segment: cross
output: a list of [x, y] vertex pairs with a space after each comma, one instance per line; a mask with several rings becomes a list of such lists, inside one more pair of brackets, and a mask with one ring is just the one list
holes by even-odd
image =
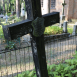
[[[53, 12], [45, 15], [41, 15], [41, 7], [40, 0], [25, 0], [26, 7], [27, 13], [27, 18], [29, 19], [19, 22], [15, 23], [5, 26], [3, 26], [3, 30], [5, 39], [7, 39], [12, 40], [27, 34], [30, 33], [31, 37], [31, 44], [33, 56], [33, 58], [35, 65], [36, 73], [37, 77], [48, 77], [47, 67], [46, 58], [45, 50], [44, 37], [44, 33], [45, 27], [49, 26], [56, 23], [59, 23], [59, 12]], [[9, 37], [6, 37], [7, 36]]]
[[65, 0], [64, 1], [64, 3], [62, 3], [63, 7], [63, 14], [61, 15], [64, 15], [64, 6], [66, 5]]

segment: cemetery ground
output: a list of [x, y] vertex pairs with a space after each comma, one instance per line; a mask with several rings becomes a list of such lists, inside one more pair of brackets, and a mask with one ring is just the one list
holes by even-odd
[[[35, 67], [34, 66], [32, 55], [32, 51], [30, 46], [30, 42], [29, 44], [25, 42], [24, 43], [23, 41], [21, 46], [23, 46], [22, 49], [16, 50], [9, 52], [8, 51], [5, 55], [4, 53], [0, 54], [1, 62], [2, 63], [1, 66], [1, 71], [3, 71], [2, 75], [8, 75], [6, 73], [7, 70], [9, 71], [8, 73], [9, 77], [10, 77], [10, 74], [24, 71], [27, 70], [31, 70]], [[62, 59], [66, 59], [72, 57], [73, 54], [76, 54], [74, 53], [76, 48], [75, 41], [77, 40], [74, 38], [77, 38], [75, 35], [74, 37], [70, 37], [68, 40], [67, 38], [64, 40], [62, 40], [52, 41], [52, 39], [50, 43], [47, 42], [45, 45], [46, 54], [47, 62], [50, 66], [50, 64], [59, 63]], [[46, 34], [44, 35], [50, 35], [48, 34], [53, 35], [60, 34], [62, 33], [62, 29], [61, 29], [58, 27], [56, 26], [60, 24], [56, 24], [53, 26], [48, 28], [48, 26], [46, 29], [44, 33]], [[72, 23], [73, 22], [69, 23], [68, 24], [68, 28], [67, 28], [69, 33], [72, 34], [73, 28], [74, 25], [72, 24], [75, 24], [76, 21], [71, 20], [74, 22]], [[3, 20], [1, 18], [0, 27], [0, 35], [2, 35], [2, 25], [6, 25], [5, 20], [1, 21]], [[6, 24], [12, 23], [12, 21], [16, 18], [14, 17], [10, 17], [12, 18], [7, 21], [10, 22]], [[2, 50], [3, 46], [4, 47], [4, 49], [7, 44], [4, 44], [0, 46]], [[0, 41], [0, 45], [2, 41], [3, 42], [6, 43], [4, 42], [6, 41], [2, 40], [3, 37], [4, 40], [3, 35], [2, 37], [2, 39], [0, 36], [1, 40]], [[27, 47], [28, 48], [24, 48], [25, 44]], [[69, 53], [70, 51], [71, 49], [71, 54]], [[5, 68], [8, 69], [5, 71]], [[19, 20], [17, 19], [17, 21], [21, 21]], [[15, 76], [17, 74], [13, 75]], [[17, 46], [19, 46], [18, 44]], [[2, 52], [4, 52], [3, 50]], [[17, 58], [17, 62], [16, 60]], [[26, 66], [25, 64], [26, 62]], [[12, 69], [12, 71], [10, 70]], [[7, 76], [3, 76], [5, 77]], [[12, 65], [12, 68], [11, 67]], [[21, 68], [18, 68], [19, 67]]]
[[[2, 77], [6, 77], [7, 76], [6, 72], [9, 71], [8, 72], [9, 77], [10, 77], [10, 76], [13, 72], [13, 76], [14, 76], [18, 75], [15, 73], [20, 72], [22, 72], [26, 70], [31, 70], [35, 67], [34, 66], [33, 60], [31, 47], [26, 47], [28, 48], [22, 48], [22, 49], [9, 52], [5, 53], [7, 54], [2, 53], [0, 56], [1, 60], [1, 71], [3, 72], [2, 75], [6, 75]], [[75, 54], [76, 45], [75, 44], [77, 37], [71, 37], [71, 38], [63, 40], [51, 41], [49, 42], [51, 43], [46, 43], [45, 45], [45, 49], [46, 53], [47, 63], [48, 65], [60, 63], [60, 62], [66, 60], [64, 59], [69, 59], [70, 58], [74, 55], [72, 54]], [[7, 64], [7, 68], [6, 66]], [[5, 70], [6, 67], [6, 71]]]

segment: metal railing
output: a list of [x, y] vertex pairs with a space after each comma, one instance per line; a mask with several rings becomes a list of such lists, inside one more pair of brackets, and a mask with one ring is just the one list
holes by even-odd
[[[30, 41], [26, 42], [25, 41], [21, 42], [20, 43], [20, 44], [16, 42], [16, 45], [17, 49], [12, 49], [14, 50], [6, 49], [5, 51], [5, 46], [7, 46], [7, 44], [2, 42], [4, 41], [1, 39], [0, 40], [1, 41], [2, 41], [0, 45], [0, 77], [13, 77], [20, 73], [22, 73], [24, 71], [29, 70], [33, 70], [35, 68], [33, 58], [31, 46]], [[63, 35], [59, 37], [55, 36], [49, 36], [47, 40], [45, 40], [45, 44], [46, 58], [47, 64], [48, 64], [50, 65], [55, 63], [56, 64], [61, 63], [59, 62], [66, 60], [64, 59], [72, 58], [73, 56], [74, 53], [75, 55], [76, 46], [77, 36], [66, 37], [68, 36], [66, 34], [65, 36]], [[31, 38], [27, 38], [25, 39], [29, 39]], [[3, 48], [3, 49], [1, 48], [2, 46]]]

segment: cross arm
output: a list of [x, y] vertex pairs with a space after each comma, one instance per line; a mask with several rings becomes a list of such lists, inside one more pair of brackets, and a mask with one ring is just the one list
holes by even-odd
[[32, 28], [31, 27], [32, 20], [27, 20], [29, 19], [22, 21], [12, 24], [4, 26], [3, 27], [3, 31], [5, 39], [10, 40], [12, 40], [22, 36], [26, 34], [30, 33]]
[[[3, 30], [5, 39], [10, 40], [12, 40], [27, 34], [31, 32], [32, 32], [32, 24], [31, 26], [32, 20], [27, 20], [29, 19], [16, 23], [5, 26], [3, 26]], [[58, 23], [59, 23], [59, 12], [52, 12], [52, 13], [41, 16], [44, 18], [44, 23], [45, 27], [46, 27], [53, 24]]]
[[51, 12], [53, 13], [46, 14], [42, 16], [44, 19], [44, 23], [45, 27], [55, 24], [55, 23], [59, 23], [60, 20], [59, 16], [60, 18], [59, 13], [60, 12]]

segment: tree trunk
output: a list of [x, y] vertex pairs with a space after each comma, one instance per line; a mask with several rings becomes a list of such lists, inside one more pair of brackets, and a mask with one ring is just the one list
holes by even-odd
[[20, 17], [20, 0], [16, 0], [16, 13], [17, 17]]
[[3, 10], [3, 14], [5, 14], [5, 4], [4, 0], [2, 0]]

